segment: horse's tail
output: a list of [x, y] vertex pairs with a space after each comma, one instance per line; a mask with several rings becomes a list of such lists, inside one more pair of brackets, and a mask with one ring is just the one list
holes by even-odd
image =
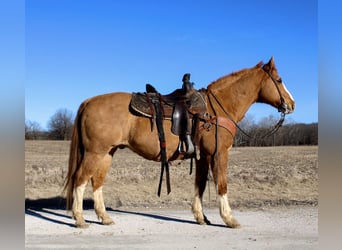
[[81, 128], [80, 119], [88, 101], [84, 101], [80, 106], [76, 115], [73, 127], [73, 131], [71, 140], [69, 158], [69, 163], [68, 172], [66, 177], [63, 192], [64, 194], [66, 190], [66, 209], [71, 210], [73, 203], [73, 193], [77, 176], [76, 175], [77, 171], [80, 167], [80, 165], [84, 155], [84, 150], [81, 138]]

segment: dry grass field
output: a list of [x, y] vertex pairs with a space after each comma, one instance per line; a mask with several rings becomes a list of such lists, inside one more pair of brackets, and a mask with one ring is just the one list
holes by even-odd
[[[296, 147], [259, 147], [233, 148], [230, 152], [228, 180], [228, 192], [232, 208], [259, 208], [268, 206], [317, 205], [318, 201], [318, 146], [298, 146]], [[120, 150], [114, 155], [113, 162], [106, 180], [104, 190], [105, 203], [107, 207], [116, 208], [146, 207], [151, 208], [189, 208], [193, 197], [194, 181], [194, 173], [189, 175], [190, 160], [185, 161], [178, 165], [171, 166], [170, 174], [171, 178], [171, 193], [167, 195], [164, 181], [161, 197], [157, 197], [157, 191], [160, 169], [160, 163], [145, 160], [127, 149]], [[67, 173], [68, 163], [69, 141], [25, 141], [25, 192], [26, 204], [42, 201], [53, 201], [61, 195], [64, 179]], [[209, 177], [207, 188], [204, 197], [204, 207], [216, 207], [216, 193], [212, 178]], [[89, 182], [85, 198], [92, 198], [91, 186]]]

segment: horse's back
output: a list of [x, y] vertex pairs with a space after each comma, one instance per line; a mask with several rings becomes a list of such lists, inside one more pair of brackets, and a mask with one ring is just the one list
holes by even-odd
[[128, 106], [132, 96], [130, 93], [122, 92], [112, 92], [114, 93], [109, 93], [96, 96], [89, 98], [83, 102], [86, 102], [88, 107], [87, 110], [90, 107], [95, 108], [99, 108], [103, 109], [107, 108], [119, 108], [122, 106], [118, 104], [122, 104], [127, 107]]

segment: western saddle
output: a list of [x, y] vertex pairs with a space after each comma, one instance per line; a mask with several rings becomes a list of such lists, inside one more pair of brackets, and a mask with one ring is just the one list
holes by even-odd
[[[183, 83], [182, 87], [167, 95], [161, 95], [151, 84], [146, 84], [146, 93], [133, 93], [130, 105], [130, 107], [141, 115], [151, 118], [151, 127], [153, 131], [154, 124], [157, 124], [158, 119], [165, 119], [171, 120], [172, 123], [171, 132], [179, 137], [178, 152], [187, 156], [191, 157], [195, 150], [191, 137], [194, 137], [194, 127], [190, 120], [197, 114], [202, 114], [207, 112], [207, 107], [204, 95], [199, 91], [195, 90], [193, 86], [195, 84], [190, 82], [190, 73], [185, 73], [182, 79]], [[158, 118], [158, 109], [161, 110], [162, 117]]]

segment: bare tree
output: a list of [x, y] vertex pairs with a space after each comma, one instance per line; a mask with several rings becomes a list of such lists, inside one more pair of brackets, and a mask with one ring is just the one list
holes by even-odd
[[71, 111], [64, 108], [65, 109], [60, 109], [56, 111], [56, 112], [50, 119], [48, 123], [49, 135], [51, 139], [60, 140], [68, 140], [71, 138], [73, 123], [73, 114]]
[[42, 128], [38, 122], [28, 120], [26, 121], [25, 122], [25, 139], [30, 140], [35, 140], [40, 139], [41, 136], [43, 132]]
[[260, 120], [258, 124], [258, 125], [260, 128], [264, 128], [266, 129], [271, 128], [277, 123], [278, 119], [278, 117], [277, 119], [274, 115], [270, 115], [267, 117], [265, 117]]
[[[241, 129], [245, 132], [249, 134], [250, 134], [256, 125], [255, 126], [254, 116], [250, 114], [247, 114], [238, 124]], [[236, 134], [234, 144], [237, 146], [249, 146], [249, 138], [247, 137], [238, 129]]]

